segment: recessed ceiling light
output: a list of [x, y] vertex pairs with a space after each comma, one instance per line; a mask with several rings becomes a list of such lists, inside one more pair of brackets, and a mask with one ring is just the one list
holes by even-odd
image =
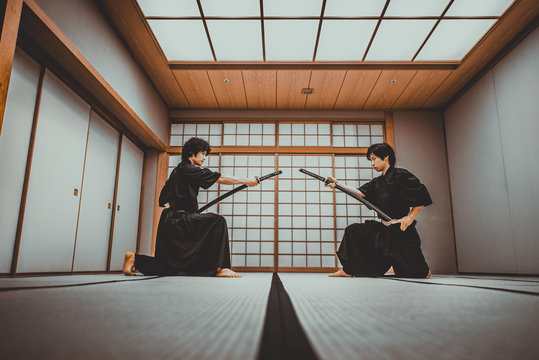
[[394, 84], [398, 81], [396, 79], [392, 79], [391, 82], [393, 84]]
[[225, 84], [226, 83], [229, 83], [231, 81], [228, 79], [224, 79]]
[[302, 88], [302, 93], [305, 94], [312, 94], [314, 89], [310, 88], [304, 88], [303, 90]]

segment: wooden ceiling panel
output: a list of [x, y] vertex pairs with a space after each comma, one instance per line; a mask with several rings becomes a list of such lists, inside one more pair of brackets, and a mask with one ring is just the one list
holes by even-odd
[[394, 104], [393, 104], [392, 108], [397, 109], [419, 109], [438, 87], [449, 77], [453, 70], [418, 70], [416, 74]]
[[277, 70], [244, 70], [242, 71], [247, 101], [247, 107], [252, 108], [269, 109], [276, 108], [277, 100], [276, 84], [277, 80]]
[[[363, 108], [367, 110], [389, 109], [406, 88], [417, 72], [417, 70], [383, 70], [372, 91], [367, 99]], [[391, 82], [395, 80], [397, 82]]]
[[277, 70], [277, 107], [280, 109], [304, 109], [307, 95], [302, 93], [303, 87], [308, 89], [311, 75], [311, 70]]
[[182, 88], [191, 107], [196, 108], [218, 108], [218, 103], [216, 99], [206, 70], [173, 70], [174, 75]]
[[382, 71], [380, 70], [349, 70], [346, 74], [341, 91], [338, 97], [335, 105], [335, 109], [361, 109], [377, 81]]
[[[247, 104], [242, 74], [240, 70], [208, 70], [208, 75], [217, 101], [220, 108], [246, 108]], [[228, 79], [228, 83], [224, 81]]]
[[342, 86], [343, 80], [346, 74], [346, 70], [313, 70], [312, 73], [309, 88], [314, 89], [312, 94], [308, 95], [307, 98], [306, 108], [311, 109], [333, 109], [337, 98]]

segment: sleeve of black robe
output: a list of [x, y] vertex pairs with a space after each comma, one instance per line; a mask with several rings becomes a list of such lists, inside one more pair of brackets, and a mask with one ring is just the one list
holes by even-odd
[[432, 200], [428, 191], [426, 187], [420, 182], [418, 178], [408, 171], [404, 169], [398, 169], [396, 180], [398, 184], [399, 190], [399, 200], [406, 204], [406, 205], [410, 207], [425, 206], [432, 204]]
[[359, 187], [358, 189], [361, 193], [365, 195], [365, 199], [368, 201], [372, 201], [372, 196], [374, 195], [375, 187], [375, 179], [372, 180]]
[[222, 175], [218, 172], [214, 172], [207, 168], [203, 168], [196, 166], [189, 166], [186, 170], [185, 174], [190, 180], [194, 184], [205, 189], [207, 189], [213, 185]]

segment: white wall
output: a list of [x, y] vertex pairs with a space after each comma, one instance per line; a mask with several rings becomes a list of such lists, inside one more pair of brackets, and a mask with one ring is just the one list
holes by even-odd
[[539, 149], [537, 138], [539, 134], [539, 57], [539, 29], [528, 36], [444, 113], [447, 133], [448, 153], [454, 213], [458, 263], [460, 272], [524, 273], [539, 274], [539, 244], [535, 230], [539, 217], [539, 194], [537, 179], [539, 175], [539, 164], [536, 160]]
[[37, 3], [77, 48], [115, 90], [162, 141], [166, 143], [168, 124], [168, 111], [153, 87], [138, 66], [116, 33], [99, 10], [93, 0], [71, 0], [67, 1], [49, 0], [36, 0]]
[[394, 111], [395, 143], [397, 162], [396, 166], [407, 169], [417, 176], [427, 188], [433, 200], [433, 204], [423, 209], [417, 218], [417, 228], [422, 241], [422, 250], [433, 273], [444, 274], [456, 272], [456, 263], [447, 167], [447, 156], [444, 138], [442, 115], [440, 112]]

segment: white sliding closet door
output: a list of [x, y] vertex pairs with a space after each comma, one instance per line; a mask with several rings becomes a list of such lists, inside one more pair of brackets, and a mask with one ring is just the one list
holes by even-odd
[[6, 273], [10, 271], [17, 226], [26, 168], [28, 150], [30, 139], [39, 80], [40, 66], [18, 48], [15, 53], [2, 129], [0, 137], [0, 273]]
[[121, 151], [121, 155], [117, 196], [117, 203], [115, 219], [113, 241], [111, 259], [111, 270], [121, 270], [125, 252], [136, 250], [139, 215], [139, 210], [144, 154], [138, 147], [125, 137], [123, 137]]
[[91, 114], [82, 191], [73, 269], [75, 271], [89, 271], [106, 270], [109, 245], [113, 202], [119, 140], [119, 133], [108, 124], [93, 111]]
[[62, 272], [71, 271], [72, 265], [84, 160], [90, 113], [90, 107], [70, 89], [51, 73], [47, 71], [44, 81], [35, 142], [21, 242], [17, 272]]

